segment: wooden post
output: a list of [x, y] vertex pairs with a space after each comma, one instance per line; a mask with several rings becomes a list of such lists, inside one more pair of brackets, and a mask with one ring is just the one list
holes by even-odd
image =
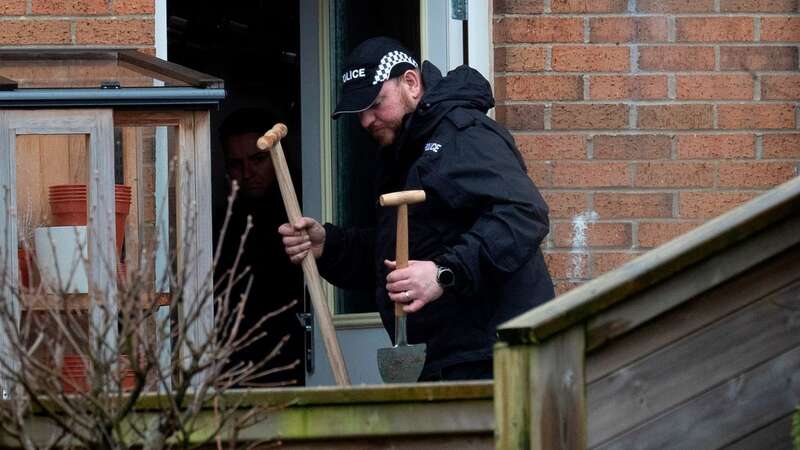
[[567, 450], [584, 450], [587, 445], [587, 432], [584, 373], [585, 333], [583, 324], [579, 324], [539, 344], [517, 345], [497, 343], [494, 353], [496, 436], [496, 449]]

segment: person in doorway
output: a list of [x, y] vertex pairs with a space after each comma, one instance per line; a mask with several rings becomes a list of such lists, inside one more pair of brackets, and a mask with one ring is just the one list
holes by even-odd
[[409, 206], [410, 263], [406, 269], [395, 269], [395, 208], [375, 207], [376, 225], [374, 229], [346, 229], [305, 217], [294, 223], [279, 226], [286, 252], [296, 264], [310, 252], [317, 260], [321, 274], [332, 283], [343, 287], [374, 287], [377, 305], [387, 332], [394, 338], [394, 302], [401, 302], [407, 314], [409, 343], [427, 343], [427, 356], [419, 381], [481, 379], [492, 378], [492, 348], [496, 338], [496, 326], [554, 297], [553, 285], [539, 246], [549, 231], [548, 208], [526, 172], [524, 163], [509, 132], [485, 114], [495, 104], [488, 81], [474, 69], [462, 65], [445, 76], [427, 60], [420, 68], [410, 52], [394, 39], [379, 37], [362, 42], [349, 56], [342, 79], [342, 94], [332, 118], [353, 114], [379, 145], [375, 195], [402, 190], [425, 189], [427, 201]]
[[[229, 312], [233, 312], [242, 295], [248, 292], [239, 334], [258, 326], [254, 333], [265, 333], [264, 337], [235, 352], [230, 361], [230, 365], [265, 362], [262, 371], [271, 372], [250, 381], [247, 386], [263, 386], [304, 385], [304, 332], [297, 315], [303, 311], [303, 280], [300, 268], [288, 262], [284, 254], [280, 236], [275, 229], [287, 220], [269, 153], [259, 150], [256, 145], [257, 139], [276, 122], [266, 110], [248, 108], [236, 111], [226, 118], [219, 131], [225, 160], [225, 168], [229, 182], [235, 181], [239, 187], [224, 236], [219, 236], [225, 215], [220, 212], [215, 217], [215, 237], [223, 240], [215, 273], [218, 280], [235, 267], [237, 274], [249, 269], [244, 279], [233, 286], [228, 306]], [[249, 219], [253, 224], [240, 251], [240, 243]], [[285, 146], [287, 154], [293, 151], [291, 144]], [[275, 314], [259, 325], [261, 318]], [[294, 301], [298, 302], [287, 309], [279, 311]], [[269, 356], [280, 347], [276, 355]]]

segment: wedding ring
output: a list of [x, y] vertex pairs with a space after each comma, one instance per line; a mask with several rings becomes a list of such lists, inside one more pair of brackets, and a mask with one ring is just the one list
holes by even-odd
[[406, 301], [410, 301], [411, 300], [410, 296], [409, 291], [406, 291], [404, 292]]

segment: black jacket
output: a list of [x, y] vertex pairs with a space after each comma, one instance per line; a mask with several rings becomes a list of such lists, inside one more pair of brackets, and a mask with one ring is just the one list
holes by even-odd
[[[428, 61], [422, 67], [425, 92], [416, 110], [406, 116], [403, 129], [393, 146], [381, 150], [378, 155], [376, 206], [376, 229], [344, 229], [326, 223], [327, 235], [324, 254], [319, 263], [321, 273], [331, 282], [342, 287], [375, 289], [376, 302], [385, 327], [394, 340], [394, 312], [385, 288], [388, 271], [382, 263], [384, 259], [395, 260], [396, 209], [379, 207], [377, 197], [383, 193], [413, 189], [425, 189], [427, 197], [426, 202], [409, 206], [409, 258], [413, 260], [432, 260], [455, 271], [456, 285], [418, 312], [408, 316], [409, 343], [427, 342], [427, 357], [423, 376], [455, 363], [491, 359], [497, 325], [554, 297], [553, 285], [539, 247], [548, 230], [547, 206], [526, 172], [525, 166], [510, 133], [484, 114], [494, 103], [489, 83], [474, 69], [462, 66], [442, 77], [441, 72]], [[374, 281], [364, 274], [374, 274]]]

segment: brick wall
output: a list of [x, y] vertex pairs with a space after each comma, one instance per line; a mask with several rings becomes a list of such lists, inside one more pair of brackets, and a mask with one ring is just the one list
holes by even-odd
[[140, 49], [152, 54], [154, 45], [154, 10], [155, 0], [0, 0], [0, 48], [11, 48], [28, 47], [45, 48], [69, 46], [84, 47], [108, 46]]
[[798, 174], [800, 163], [800, 133], [798, 129], [800, 17], [797, 0], [494, 0], [495, 88], [498, 101], [496, 117], [513, 131], [533, 177], [551, 207], [551, 232], [544, 247], [559, 293], [597, 276]]

